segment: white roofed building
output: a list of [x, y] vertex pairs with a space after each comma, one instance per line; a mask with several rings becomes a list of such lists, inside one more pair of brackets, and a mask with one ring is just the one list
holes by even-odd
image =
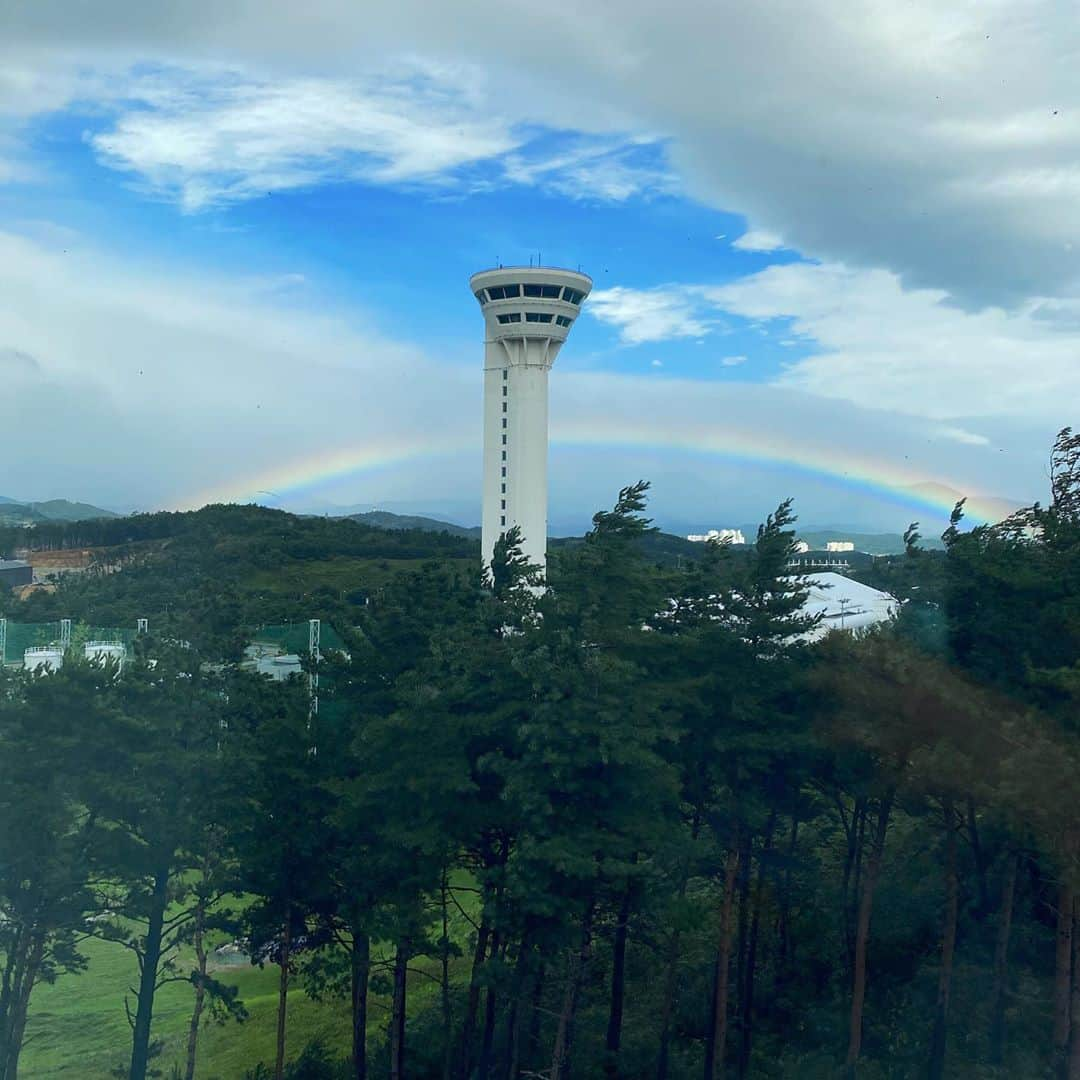
[[806, 576], [809, 593], [802, 613], [806, 615], [822, 615], [820, 623], [806, 635], [806, 640], [817, 640], [833, 630], [853, 631], [867, 628], [894, 618], [899, 610], [899, 602], [891, 595], [833, 572], [824, 572]]

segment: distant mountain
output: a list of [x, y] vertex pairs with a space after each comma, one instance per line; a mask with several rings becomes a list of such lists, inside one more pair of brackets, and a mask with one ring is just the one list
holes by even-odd
[[[1009, 516], [1026, 503], [1020, 500], [994, 496], [972, 495], [967, 497], [965, 508], [969, 516], [991, 523], [996, 523]], [[918, 497], [939, 502], [945, 505], [953, 505], [965, 497], [964, 493], [945, 485], [934, 482], [927, 482], [911, 486], [907, 489]]]
[[88, 504], [73, 502], [63, 499], [48, 500], [40, 502], [22, 502], [0, 495], [0, 524], [17, 522], [58, 521], [77, 521], [119, 517], [114, 512]]
[[348, 519], [378, 528], [390, 530], [419, 530], [433, 532], [445, 532], [451, 535], [479, 539], [481, 535], [480, 527], [469, 528], [425, 516], [395, 514], [387, 511], [374, 510], [346, 515]]

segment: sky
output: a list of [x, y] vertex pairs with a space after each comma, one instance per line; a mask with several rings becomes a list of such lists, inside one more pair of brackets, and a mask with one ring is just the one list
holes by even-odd
[[965, 3], [805, 0], [710, 6], [697, 0], [527, 3], [193, 0], [167, 5], [130, 0], [7, 0], [0, 44], [0, 495], [25, 499], [72, 498], [126, 512], [252, 500], [310, 512], [366, 505], [478, 522], [480, 494], [482, 319], [467, 286], [470, 273], [501, 263], [581, 267], [595, 285], [551, 376], [551, 531], [577, 531], [627, 483], [649, 478], [656, 522], [681, 532], [753, 523], [790, 495], [803, 523], [900, 532], [913, 519], [938, 529], [957, 495], [968, 496], [971, 522], [1046, 496], [1048, 450], [1057, 430], [1080, 419], [1080, 38], [1072, 6], [1049, 0]]

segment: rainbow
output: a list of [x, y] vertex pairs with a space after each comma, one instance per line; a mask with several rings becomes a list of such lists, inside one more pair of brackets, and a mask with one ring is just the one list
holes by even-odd
[[[581, 424], [553, 424], [551, 444], [555, 450], [580, 448], [678, 452], [760, 467], [781, 469], [877, 498], [885, 498], [916, 513], [930, 513], [936, 518], [950, 514], [959, 492], [970, 492], [970, 486], [960, 481], [926, 474], [887, 458], [854, 457], [837, 449], [800, 440], [775, 431], [766, 432], [730, 426], [721, 428], [688, 424], [675, 431], [635, 425], [631, 430], [614, 418]], [[347, 445], [274, 464], [239, 479], [230, 479], [178, 501], [177, 509], [190, 509], [213, 503], [265, 501], [259, 496], [271, 495], [280, 500], [316, 491], [334, 482], [405, 464], [459, 453], [480, 452], [476, 438], [448, 443], [444, 436], [441, 440], [393, 439], [371, 444]], [[997, 520], [1003, 515], [1001, 501], [971, 493], [966, 508], [966, 519], [972, 523]]]

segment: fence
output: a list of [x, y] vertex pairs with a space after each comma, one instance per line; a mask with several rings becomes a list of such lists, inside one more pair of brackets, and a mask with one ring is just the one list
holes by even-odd
[[[147, 630], [146, 620], [140, 620], [138, 628], [126, 628], [91, 626], [66, 620], [35, 623], [21, 623], [0, 619], [0, 664], [22, 665], [26, 649], [53, 645], [64, 646], [92, 641], [122, 643], [129, 657], [138, 634]], [[260, 626], [252, 634], [251, 643], [276, 647], [281, 653], [304, 654], [309, 651], [311, 628], [310, 621]], [[317, 646], [320, 651], [345, 651], [344, 639], [327, 623], [321, 623]]]
[[78, 644], [92, 641], [123, 644], [129, 655], [138, 633], [138, 629], [73, 624], [71, 620], [35, 623], [21, 623], [0, 619], [0, 663], [22, 665], [26, 649], [53, 645], [66, 647], [74, 642]]

